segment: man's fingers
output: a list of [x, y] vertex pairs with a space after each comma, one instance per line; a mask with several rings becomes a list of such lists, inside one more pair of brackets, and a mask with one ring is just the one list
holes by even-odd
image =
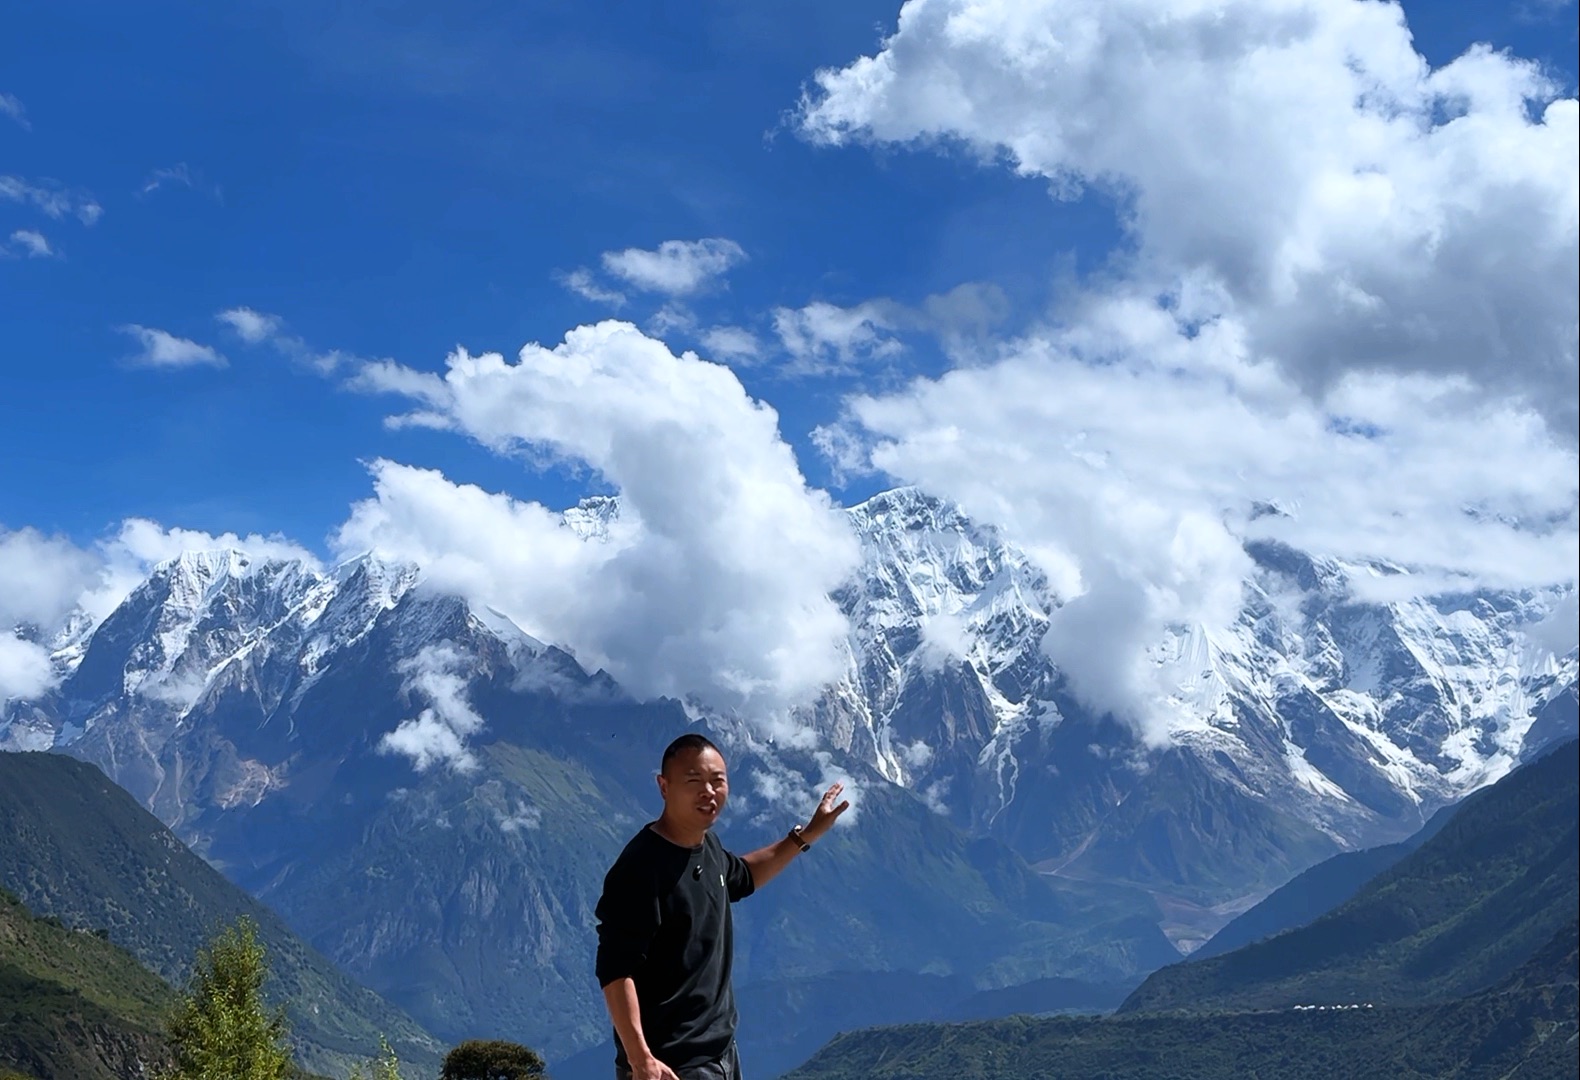
[[833, 809], [832, 814], [836, 818], [848, 809], [851, 804], [849, 800], [843, 800], [838, 806]]

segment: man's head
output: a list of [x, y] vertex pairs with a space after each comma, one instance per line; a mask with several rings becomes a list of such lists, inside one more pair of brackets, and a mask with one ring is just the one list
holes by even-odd
[[726, 764], [721, 752], [708, 738], [692, 731], [675, 739], [664, 751], [657, 783], [665, 805], [665, 816], [678, 825], [705, 830], [713, 825], [724, 808], [728, 795], [728, 781]]

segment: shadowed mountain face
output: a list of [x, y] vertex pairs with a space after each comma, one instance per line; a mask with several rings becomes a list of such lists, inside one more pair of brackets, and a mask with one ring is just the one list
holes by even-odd
[[1569, 742], [1466, 800], [1447, 823], [1417, 849], [1374, 878], [1350, 900], [1310, 924], [1215, 958], [1171, 966], [1153, 974], [1124, 1004], [1121, 1011], [1216, 1011], [1359, 1003], [1412, 1003], [1458, 997], [1482, 990], [1506, 978], [1574, 918], [1580, 898], [1580, 744]]
[[[1517, 759], [1530, 719], [1573, 682], [1574, 658], [1542, 655], [1526, 633], [1552, 599], [1540, 593], [1368, 606], [1351, 600], [1348, 575], [1373, 572], [1258, 544], [1241, 620], [1229, 630], [1177, 627], [1153, 659], [1178, 682], [1167, 747], [1148, 748], [1128, 726], [1083, 708], [1040, 648], [1059, 599], [1027, 556], [941, 502], [902, 489], [849, 512], [867, 561], [837, 599], [851, 619], [847, 675], [798, 716], [821, 750], [787, 751], [741, 717], [700, 717], [730, 753], [736, 781], [724, 839], [745, 850], [777, 837], [836, 772], [858, 780], [860, 815], [785, 880], [741, 908], [740, 981], [768, 984], [853, 970], [958, 975], [984, 990], [1058, 976], [1106, 983], [1134, 978], [1178, 955], [1159, 930], [1187, 948], [1293, 875], [1344, 848], [1402, 839], [1439, 805], [1497, 777]], [[327, 575], [293, 562], [256, 562], [237, 552], [193, 552], [161, 567], [97, 628], [76, 623], [58, 640], [59, 687], [37, 701], [7, 703], [0, 712], [0, 747], [52, 747], [97, 763], [217, 867], [275, 907], [318, 948], [447, 1038], [485, 1028], [564, 1056], [607, 1035], [590, 968], [591, 911], [608, 860], [657, 807], [651, 777], [662, 745], [700, 719], [674, 702], [643, 702], [484, 607], [429, 591], [418, 569], [358, 558]]]

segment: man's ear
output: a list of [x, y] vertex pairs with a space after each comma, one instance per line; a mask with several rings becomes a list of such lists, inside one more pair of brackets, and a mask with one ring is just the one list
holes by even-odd
[[667, 799], [667, 778], [661, 773], [656, 775], [656, 781], [661, 799]]

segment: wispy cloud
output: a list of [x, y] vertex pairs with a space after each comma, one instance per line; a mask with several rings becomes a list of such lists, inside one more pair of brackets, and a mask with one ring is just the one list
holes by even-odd
[[0, 93], [0, 114], [8, 117], [26, 131], [31, 131], [31, 124], [27, 117], [24, 105], [17, 97], [8, 93]]
[[731, 363], [750, 364], [762, 359], [763, 346], [754, 333], [743, 327], [728, 325], [712, 326], [701, 333], [699, 340], [709, 358]]
[[219, 312], [216, 317], [249, 345], [267, 344], [282, 356], [326, 376], [350, 368], [362, 367], [371, 362], [366, 359], [337, 349], [323, 350], [315, 348], [300, 336], [288, 331], [284, 320], [276, 315], [260, 312], [247, 307], [236, 307]]
[[116, 328], [140, 342], [142, 351], [128, 360], [135, 366], [159, 369], [172, 369], [202, 366], [226, 367], [228, 360], [214, 348], [169, 333], [162, 330], [132, 323]]
[[80, 190], [67, 189], [55, 181], [47, 179], [31, 181], [12, 175], [0, 175], [0, 199], [31, 205], [52, 219], [62, 219], [68, 216], [74, 216], [85, 225], [91, 226], [103, 215], [102, 206], [89, 194]]
[[137, 192], [138, 198], [146, 198], [163, 188], [173, 185], [187, 188], [208, 195], [218, 201], [222, 198], [222, 192], [218, 185], [207, 182], [201, 175], [190, 168], [187, 163], [181, 162], [172, 167], [155, 169], [151, 172]]
[[28, 229], [18, 229], [11, 234], [9, 247], [5, 249], [8, 253], [25, 255], [30, 258], [58, 258], [59, 254], [50, 244], [48, 240], [42, 233]]
[[566, 289], [587, 300], [608, 305], [616, 309], [623, 307], [627, 300], [626, 296], [617, 290], [601, 285], [587, 268], [579, 268], [573, 271], [559, 276], [558, 280]]
[[641, 290], [675, 296], [684, 296], [698, 292], [720, 280], [730, 269], [746, 260], [746, 253], [735, 241], [722, 238], [706, 238], [693, 241], [672, 240], [663, 242], [654, 250], [631, 248], [603, 253], [602, 264], [607, 272]]

